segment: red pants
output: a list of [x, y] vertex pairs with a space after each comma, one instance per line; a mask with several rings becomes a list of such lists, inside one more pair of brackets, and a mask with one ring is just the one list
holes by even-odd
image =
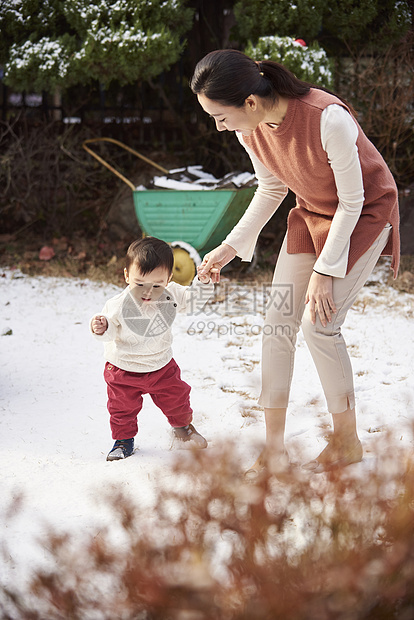
[[142, 395], [148, 393], [154, 402], [165, 414], [171, 426], [176, 427], [186, 426], [192, 419], [192, 413], [189, 396], [191, 387], [180, 378], [180, 370], [173, 358], [167, 365], [156, 371], [145, 373], [140, 373], [125, 371], [108, 362], [105, 364], [104, 377], [107, 384], [108, 402], [108, 408], [113, 440], [133, 438], [138, 432], [137, 416], [142, 408], [143, 400]]

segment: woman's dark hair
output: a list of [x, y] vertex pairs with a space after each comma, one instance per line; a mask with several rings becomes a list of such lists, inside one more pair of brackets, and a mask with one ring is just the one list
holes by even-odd
[[154, 237], [149, 236], [135, 241], [128, 247], [126, 258], [125, 267], [128, 272], [132, 263], [138, 267], [142, 275], [146, 275], [158, 267], [164, 267], [170, 275], [173, 270], [173, 266], [174, 260], [172, 248], [166, 242]]
[[212, 100], [227, 106], [242, 107], [249, 95], [254, 94], [276, 103], [280, 97], [291, 98], [298, 98], [307, 94], [311, 88], [317, 88], [336, 96], [355, 113], [351, 105], [339, 96], [324, 88], [298, 79], [294, 74], [281, 64], [268, 60], [257, 62], [237, 50], [229, 49], [227, 50], [218, 50], [211, 52], [198, 62], [190, 82], [190, 87], [194, 94], [201, 94]]

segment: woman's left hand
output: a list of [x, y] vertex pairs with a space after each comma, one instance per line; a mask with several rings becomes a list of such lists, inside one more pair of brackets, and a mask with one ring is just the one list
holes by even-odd
[[324, 327], [332, 320], [332, 314], [336, 314], [337, 310], [333, 298], [333, 280], [332, 276], [321, 275], [315, 272], [313, 272], [310, 279], [306, 295], [305, 304], [309, 303], [309, 310], [312, 324], [316, 324], [316, 313], [318, 313], [321, 322]]
[[199, 277], [205, 275], [211, 276], [211, 283], [220, 283], [220, 272], [222, 268], [235, 258], [237, 251], [227, 244], [223, 243], [222, 244], [205, 255], [203, 260], [197, 271]]

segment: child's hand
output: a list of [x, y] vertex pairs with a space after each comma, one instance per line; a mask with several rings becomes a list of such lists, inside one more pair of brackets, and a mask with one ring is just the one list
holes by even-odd
[[91, 324], [93, 333], [98, 334], [96, 335], [101, 335], [106, 331], [108, 327], [108, 323], [106, 318], [103, 316], [99, 316], [99, 315], [94, 317]]
[[206, 273], [200, 273], [201, 266], [198, 266], [197, 268], [197, 272], [198, 278], [202, 283], [207, 284], [210, 282], [210, 275], [209, 273], [205, 274]]

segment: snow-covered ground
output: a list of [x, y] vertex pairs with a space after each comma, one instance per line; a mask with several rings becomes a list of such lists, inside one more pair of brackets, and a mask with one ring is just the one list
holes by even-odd
[[[110, 523], [109, 513], [101, 499], [114, 486], [141, 503], [151, 502], [154, 487], [171, 476], [171, 464], [184, 453], [170, 450], [171, 436], [167, 421], [148, 396], [144, 402], [134, 456], [122, 462], [105, 462], [112, 443], [109, 429], [103, 369], [102, 346], [87, 333], [90, 315], [100, 311], [106, 300], [120, 290], [113, 286], [84, 280], [31, 277], [6, 269], [0, 271], [0, 442], [1, 500], [0, 514], [4, 552], [1, 563], [0, 583], [7, 584], [25, 576], [47, 556], [37, 539], [50, 525], [58, 531], [92, 532], [97, 526]], [[174, 351], [184, 379], [191, 384], [195, 426], [208, 440], [212, 451], [230, 438], [238, 442], [240, 473], [255, 460], [265, 433], [262, 413], [256, 404], [260, 386], [260, 333], [262, 322], [262, 285], [236, 285], [227, 279], [217, 291], [217, 302], [191, 316], [179, 315], [174, 324]], [[381, 284], [383, 272], [380, 268], [370, 285], [364, 288], [349, 314], [344, 330], [355, 372], [359, 431], [366, 452], [363, 462], [352, 467], [363, 474], [373, 461], [372, 451], [378, 438], [388, 431], [405, 446], [414, 446], [410, 425], [414, 422], [414, 297]], [[300, 333], [287, 427], [287, 444], [292, 460], [303, 463], [319, 454], [330, 422], [315, 368]], [[14, 501], [23, 495], [22, 508], [13, 514]]]

